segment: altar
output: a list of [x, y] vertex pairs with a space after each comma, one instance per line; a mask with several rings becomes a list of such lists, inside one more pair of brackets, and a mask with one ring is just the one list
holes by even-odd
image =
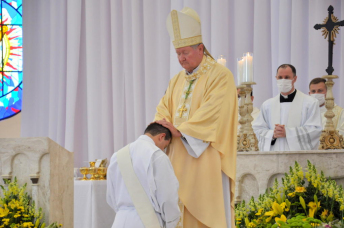
[[114, 221], [115, 213], [111, 207], [107, 204], [106, 199], [106, 181], [102, 180], [90, 181], [85, 181], [75, 180], [74, 183], [74, 228], [100, 228], [111, 227]]

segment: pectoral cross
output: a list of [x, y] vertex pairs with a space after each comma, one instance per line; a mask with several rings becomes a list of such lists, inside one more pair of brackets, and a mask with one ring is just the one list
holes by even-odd
[[328, 75], [332, 75], [334, 69], [332, 65], [333, 57], [333, 47], [335, 38], [340, 26], [344, 26], [344, 20], [338, 22], [338, 18], [333, 15], [333, 11], [334, 9], [332, 5], [331, 4], [328, 8], [328, 15], [329, 16], [324, 19], [324, 24], [317, 24], [313, 27], [317, 30], [318, 30], [322, 28], [322, 34], [325, 38], [326, 39], [328, 35], [329, 48], [328, 53], [328, 66], [326, 70], [327, 71]]
[[179, 116], [181, 119], [183, 112], [187, 111], [187, 109], [186, 108], [184, 103], [181, 108], [179, 110]]

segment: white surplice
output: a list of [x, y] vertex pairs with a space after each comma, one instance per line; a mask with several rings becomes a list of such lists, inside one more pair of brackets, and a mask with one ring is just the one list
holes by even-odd
[[[320, 135], [322, 130], [320, 111], [318, 101], [314, 98], [304, 94], [301, 91], [297, 90], [293, 101], [280, 103], [280, 93], [279, 95], [264, 102], [261, 107], [260, 112], [257, 118], [253, 123], [253, 128], [259, 142], [259, 147], [260, 151], [286, 151], [309, 150], [313, 150], [318, 148]], [[286, 138], [278, 138], [273, 146], [271, 145], [275, 124], [284, 124], [286, 131]]]
[[[142, 135], [134, 142], [130, 144], [130, 153], [135, 173], [149, 198], [159, 220], [161, 227], [174, 228], [178, 222], [180, 217], [180, 210], [178, 204], [178, 192], [179, 184], [168, 156], [156, 146], [153, 140], [148, 136]], [[118, 166], [116, 152], [111, 158], [107, 173], [107, 201], [110, 206], [117, 213], [112, 228], [144, 228], [142, 221], [136, 211], [123, 180]]]
[[[196, 158], [200, 157], [205, 150], [209, 145], [210, 143], [193, 137], [185, 134], [181, 133], [183, 135], [182, 140], [183, 143], [188, 152], [189, 155], [195, 158]], [[229, 178], [223, 171], [222, 173], [222, 183], [224, 200], [225, 212], [226, 216], [227, 228], [231, 228], [231, 216], [230, 195], [230, 183]]]
[[[333, 111], [335, 115], [332, 120], [333, 120], [333, 123], [336, 130], [338, 130], [341, 135], [344, 135], [344, 109], [340, 107], [335, 104], [334, 103], [334, 107], [332, 111]], [[322, 123], [323, 129], [324, 129], [326, 122], [327, 119], [326, 118], [324, 115], [327, 110], [324, 104], [320, 109], [322, 119]]]

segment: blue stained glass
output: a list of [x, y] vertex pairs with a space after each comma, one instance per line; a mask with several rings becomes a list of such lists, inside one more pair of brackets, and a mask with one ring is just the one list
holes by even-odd
[[22, 89], [23, 69], [22, 58], [23, 54], [22, 45], [22, 0], [1, 0], [1, 13], [0, 18], [1, 22], [0, 29], [0, 52], [1, 56], [0, 61], [0, 120], [8, 118], [20, 112], [22, 107]]

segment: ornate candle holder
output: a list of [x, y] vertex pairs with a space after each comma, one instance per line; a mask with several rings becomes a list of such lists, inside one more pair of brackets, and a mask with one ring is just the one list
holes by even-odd
[[[245, 119], [245, 124], [243, 120], [242, 123], [244, 124], [240, 127], [243, 128], [243, 132], [240, 128], [239, 134], [238, 141], [238, 151], [257, 151], [259, 150], [258, 145], [258, 141], [256, 136], [253, 130], [251, 122], [253, 121], [252, 113], [253, 109], [253, 105], [251, 99], [252, 85], [253, 85], [257, 84], [254, 82], [243, 82], [242, 85], [245, 86], [244, 89], [246, 99], [245, 100], [245, 108], [244, 106], [245, 114], [244, 111], [239, 115], [243, 115]], [[242, 88], [240, 91], [243, 90]]]
[[245, 151], [247, 147], [248, 143], [247, 142], [247, 137], [245, 133], [244, 135], [245, 130], [246, 118], [247, 108], [245, 105], [245, 87], [244, 85], [240, 85], [236, 88], [240, 90], [239, 91], [238, 96], [239, 94], [239, 125], [240, 123], [239, 131], [237, 137], [237, 151]]
[[327, 82], [325, 83], [327, 87], [327, 91], [325, 100], [326, 100], [325, 106], [327, 110], [325, 114], [326, 120], [327, 118], [326, 123], [323, 131], [320, 137], [320, 141], [319, 150], [338, 149], [344, 148], [344, 143], [343, 136], [339, 134], [339, 132], [335, 129], [332, 118], [335, 116], [334, 112], [332, 111], [334, 107], [334, 99], [332, 91], [332, 88], [334, 84], [333, 79], [335, 79], [339, 77], [335, 75], [326, 75], [321, 78], [323, 78], [327, 79]]

